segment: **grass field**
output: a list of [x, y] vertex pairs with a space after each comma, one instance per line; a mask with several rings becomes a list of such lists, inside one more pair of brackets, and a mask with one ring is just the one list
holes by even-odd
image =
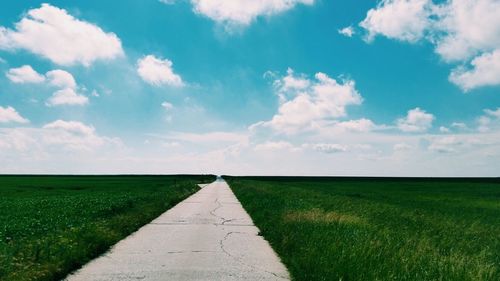
[[295, 280], [500, 280], [500, 180], [490, 180], [370, 179], [324, 178], [248, 178], [226, 177], [228, 182], [265, 237], [281, 257]]
[[0, 280], [58, 280], [91, 259], [106, 251], [109, 247], [191, 194], [198, 190], [197, 183], [214, 181], [215, 177], [211, 176], [0, 176]]

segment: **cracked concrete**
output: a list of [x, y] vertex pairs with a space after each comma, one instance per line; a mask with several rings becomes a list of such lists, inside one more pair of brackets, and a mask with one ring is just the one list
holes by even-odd
[[226, 182], [220, 180], [205, 186], [198, 192], [177, 205], [117, 244], [106, 254], [90, 262], [81, 269], [68, 276], [65, 280], [72, 281], [88, 280], [101, 281], [134, 280], [290, 280], [288, 272], [270, 246], [262, 237], [258, 235], [259, 231], [232, 192]]

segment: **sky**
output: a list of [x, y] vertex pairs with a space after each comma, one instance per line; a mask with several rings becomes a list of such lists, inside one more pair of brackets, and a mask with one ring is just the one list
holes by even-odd
[[496, 0], [231, 0], [211, 0], [31, 1], [5, 2], [0, 10], [0, 173], [83, 174], [129, 174], [209, 173], [243, 175], [419, 176], [500, 176], [500, 2]]

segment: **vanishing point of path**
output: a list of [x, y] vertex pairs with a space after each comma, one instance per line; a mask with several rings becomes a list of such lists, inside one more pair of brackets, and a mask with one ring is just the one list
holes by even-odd
[[90, 262], [81, 269], [66, 278], [69, 281], [168, 280], [289, 280], [288, 272], [268, 243], [258, 234], [259, 230], [252, 221], [225, 181], [219, 180], [204, 187], [200, 190], [117, 244], [106, 254]]

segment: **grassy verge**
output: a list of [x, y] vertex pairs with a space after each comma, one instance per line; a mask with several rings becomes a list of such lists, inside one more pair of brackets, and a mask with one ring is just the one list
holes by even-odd
[[137, 229], [194, 192], [198, 190], [197, 183], [214, 181], [215, 177], [211, 176], [0, 176], [0, 280], [57, 280], [104, 252], [112, 245]]
[[454, 180], [312, 178], [248, 178], [226, 177], [227, 181], [266, 239], [270, 242], [290, 271], [294, 280], [500, 280], [500, 180]]

